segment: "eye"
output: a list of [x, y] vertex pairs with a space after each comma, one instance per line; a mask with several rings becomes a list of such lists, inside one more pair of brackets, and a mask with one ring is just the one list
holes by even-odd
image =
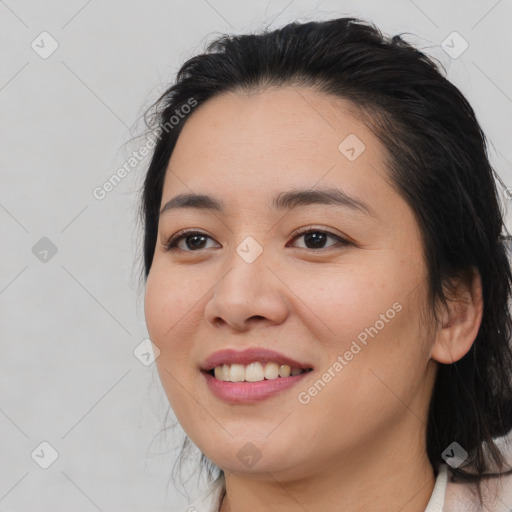
[[[346, 246], [351, 245], [351, 242], [331, 232], [312, 227], [310, 227], [295, 234], [291, 241], [304, 237], [305, 247], [298, 247], [304, 249], [311, 249], [315, 250], [329, 248], [335, 246]], [[177, 233], [171, 237], [164, 245], [166, 251], [180, 250], [186, 252], [195, 252], [198, 250], [212, 248], [207, 246], [208, 239], [213, 240], [210, 236], [200, 231], [185, 230]], [[325, 247], [326, 242], [329, 238], [334, 239], [335, 243]], [[179, 245], [184, 240], [184, 244]]]
[[[349, 241], [333, 233], [317, 228], [311, 227], [301, 231], [294, 236], [293, 240], [303, 237], [306, 247], [300, 247], [298, 248], [313, 249], [323, 249], [335, 246], [346, 246], [351, 245]], [[329, 246], [325, 247], [326, 242], [329, 238], [333, 239], [337, 242]]]
[[[213, 240], [213, 239], [204, 233], [197, 231], [180, 231], [171, 237], [165, 244], [165, 251], [172, 251], [178, 249], [187, 252], [195, 252], [195, 250], [209, 248], [205, 246], [208, 239]], [[179, 244], [182, 241], [186, 242], [180, 247]]]

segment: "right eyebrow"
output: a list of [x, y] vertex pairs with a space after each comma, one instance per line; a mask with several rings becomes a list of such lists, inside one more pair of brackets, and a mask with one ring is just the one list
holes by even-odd
[[222, 202], [208, 195], [196, 194], [191, 193], [189, 194], [180, 194], [168, 201], [160, 211], [160, 215], [167, 211], [174, 209], [191, 208], [221, 212], [225, 210]]

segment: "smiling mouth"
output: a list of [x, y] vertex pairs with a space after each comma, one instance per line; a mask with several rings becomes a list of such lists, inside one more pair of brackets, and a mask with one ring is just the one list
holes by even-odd
[[284, 379], [312, 371], [312, 368], [295, 368], [285, 364], [281, 364], [274, 362], [254, 362], [247, 365], [239, 364], [225, 364], [217, 366], [210, 370], [205, 372], [219, 381], [232, 382], [260, 382], [266, 380]]

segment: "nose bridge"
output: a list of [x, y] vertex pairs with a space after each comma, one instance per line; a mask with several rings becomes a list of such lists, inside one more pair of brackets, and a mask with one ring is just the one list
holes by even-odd
[[[230, 256], [228, 265], [230, 269], [227, 275], [223, 278], [224, 284], [231, 288], [230, 293], [236, 292], [238, 288], [245, 295], [261, 295], [261, 286], [266, 280], [264, 276], [268, 271], [267, 267], [269, 251], [264, 249], [262, 245], [253, 236], [246, 236], [235, 248], [233, 252]], [[233, 291], [232, 285], [236, 288]]]
[[206, 314], [210, 321], [214, 321], [219, 318], [223, 319], [226, 323], [242, 328], [246, 321], [253, 317], [260, 317], [280, 321], [285, 317], [287, 309], [286, 302], [283, 296], [279, 281], [267, 267], [270, 262], [270, 251], [265, 250], [254, 238], [249, 236], [243, 239], [227, 260], [227, 269], [223, 272], [223, 276], [214, 287], [213, 294], [206, 307]]

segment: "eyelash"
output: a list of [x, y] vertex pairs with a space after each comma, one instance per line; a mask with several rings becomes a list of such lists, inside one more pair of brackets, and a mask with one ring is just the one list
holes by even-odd
[[[293, 234], [292, 241], [299, 237], [311, 233], [321, 233], [334, 238], [339, 242], [326, 248], [315, 249], [305, 248], [298, 248], [318, 252], [324, 252], [335, 248], [338, 246], [345, 246], [354, 245], [353, 243], [338, 235], [320, 228], [308, 227]], [[195, 235], [199, 235], [204, 236], [213, 240], [208, 234], [195, 230], [182, 230], [170, 237], [164, 245], [164, 250], [167, 252], [177, 251], [178, 250], [182, 252], [199, 252], [203, 249], [193, 250], [186, 250], [180, 249], [176, 246], [180, 241], [188, 236]]]

